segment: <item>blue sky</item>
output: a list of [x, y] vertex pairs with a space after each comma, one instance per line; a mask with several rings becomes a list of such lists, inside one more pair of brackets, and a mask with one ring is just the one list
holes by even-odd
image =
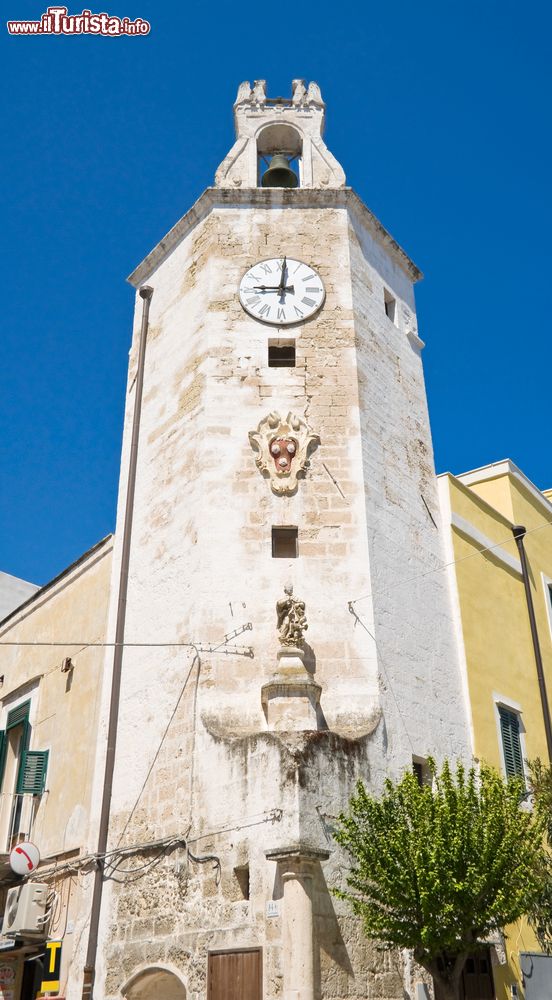
[[[232, 102], [241, 79], [267, 78], [269, 96], [288, 95], [293, 77], [318, 80], [327, 104], [326, 142], [345, 168], [349, 182], [425, 273], [417, 297], [437, 470], [459, 472], [510, 456], [541, 489], [552, 486], [549, 407], [551, 342], [546, 293], [550, 263], [550, 121], [552, 17], [548, 3], [422, 3], [192, 5], [110, 0], [90, 9], [152, 21], [151, 35], [137, 38], [64, 37], [14, 38], [2, 27], [2, 71], [5, 78], [3, 219], [4, 267], [1, 387], [0, 570], [43, 584], [114, 527], [125, 382], [134, 298], [124, 278], [213, 180], [214, 171], [233, 141]], [[6, 18], [39, 18], [47, 5], [9, 0]]]

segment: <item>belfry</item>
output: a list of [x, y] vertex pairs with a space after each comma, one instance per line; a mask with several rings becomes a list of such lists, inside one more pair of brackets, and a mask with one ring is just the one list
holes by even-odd
[[[324, 142], [325, 105], [317, 83], [295, 79], [289, 98], [268, 98], [264, 81], [241, 83], [234, 107], [236, 141], [216, 172], [216, 179], [129, 277], [138, 294], [128, 384], [108, 640], [115, 636], [122, 564], [128, 556], [125, 631], [107, 848], [132, 848], [145, 869], [143, 877], [114, 876], [103, 884], [93, 981], [95, 1000], [343, 1000], [347, 997], [402, 1000], [406, 975], [400, 954], [380, 956], [332, 889], [342, 884], [348, 861], [332, 837], [332, 825], [361, 777], [373, 790], [429, 755], [463, 755], [469, 745], [449, 600], [443, 575], [429, 572], [444, 561], [414, 293], [420, 271], [345, 181], [344, 171]], [[126, 553], [122, 542], [131, 462], [135, 463], [132, 532]], [[108, 729], [112, 652], [105, 660], [102, 726]], [[139, 440], [132, 439], [132, 419], [143, 384]], [[97, 788], [103, 783], [103, 758], [97, 762]]]

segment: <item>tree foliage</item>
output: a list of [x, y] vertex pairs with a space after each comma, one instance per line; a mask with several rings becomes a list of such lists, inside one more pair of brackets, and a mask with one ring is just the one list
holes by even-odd
[[549, 847], [552, 848], [552, 766], [543, 764], [539, 757], [534, 760], [526, 762], [529, 772], [531, 788], [537, 809], [541, 812], [545, 827], [545, 832]]
[[467, 769], [459, 762], [454, 772], [446, 761], [439, 773], [431, 760], [432, 784], [420, 786], [415, 776], [409, 772], [397, 783], [387, 780], [383, 795], [376, 800], [359, 781], [347, 814], [341, 814], [335, 839], [350, 852], [352, 863], [345, 888], [338, 889], [336, 894], [349, 901], [355, 912], [362, 917], [366, 934], [386, 946], [413, 949], [415, 959], [434, 976], [444, 997], [458, 998], [461, 973], [467, 954], [482, 946], [490, 934], [513, 922], [530, 909], [538, 895], [544, 854], [541, 813], [524, 810], [521, 806], [526, 788], [518, 778], [507, 782], [488, 767]]
[[[528, 912], [528, 916], [540, 946], [545, 953], [552, 954], [552, 857], [549, 853], [542, 868], [541, 887], [539, 894], [530, 907]], [[528, 767], [531, 787], [535, 806], [541, 817], [549, 849], [552, 852], [552, 766], [543, 764], [539, 757], [533, 761], [526, 762]]]

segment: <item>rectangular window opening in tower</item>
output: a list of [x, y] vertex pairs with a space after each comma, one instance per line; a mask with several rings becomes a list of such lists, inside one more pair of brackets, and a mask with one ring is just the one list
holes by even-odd
[[298, 528], [291, 526], [272, 526], [272, 558], [285, 558], [289, 559], [298, 557]]
[[413, 772], [420, 786], [428, 785], [432, 785], [432, 775], [427, 760], [422, 757], [413, 756], [412, 763]]
[[243, 898], [245, 900], [250, 900], [250, 874], [249, 865], [234, 867], [234, 874]]
[[386, 288], [384, 288], [384, 302], [385, 312], [387, 316], [394, 325], [397, 325], [396, 320], [397, 313], [396, 300]]
[[268, 348], [268, 367], [295, 367], [296, 361], [295, 340], [274, 339], [269, 341]]

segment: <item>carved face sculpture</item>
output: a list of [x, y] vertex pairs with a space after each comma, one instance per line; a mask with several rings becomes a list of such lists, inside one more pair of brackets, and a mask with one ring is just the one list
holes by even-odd
[[274, 461], [277, 474], [290, 474], [293, 459], [297, 452], [297, 442], [290, 438], [279, 437], [272, 440], [270, 444], [270, 452]]

